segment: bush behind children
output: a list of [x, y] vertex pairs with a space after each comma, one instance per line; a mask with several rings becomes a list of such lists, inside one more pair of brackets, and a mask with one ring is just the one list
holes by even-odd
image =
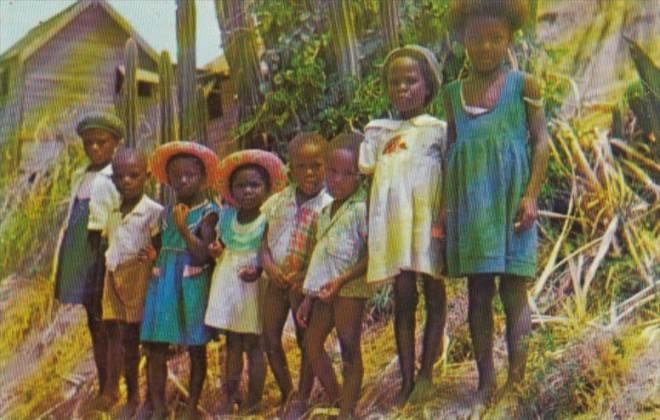
[[[191, 367], [184, 416], [195, 419], [207, 372], [206, 345], [220, 333], [227, 339], [218, 414], [259, 414], [268, 362], [280, 391], [280, 416], [294, 419], [306, 415], [315, 377], [321, 383], [331, 413], [343, 418], [354, 417], [364, 375], [360, 344], [364, 304], [378, 285], [393, 282], [395, 308], [394, 329], [402, 385], [394, 403], [402, 405], [411, 399], [431, 397], [433, 366], [445, 349], [444, 336], [446, 309], [445, 277], [468, 277], [469, 327], [480, 381], [475, 396], [482, 408], [498, 396], [493, 358], [493, 300], [496, 276], [506, 316], [506, 338], [509, 362], [506, 392], [523, 379], [527, 355], [526, 341], [531, 329], [526, 287], [535, 273], [537, 200], [548, 161], [548, 138], [538, 84], [530, 75], [511, 70], [504, 64], [512, 35], [527, 19], [524, 2], [456, 1], [450, 11], [450, 23], [465, 46], [471, 65], [469, 77], [442, 86], [440, 67], [431, 51], [414, 44], [391, 51], [383, 62], [382, 83], [396, 118], [370, 120], [363, 135], [341, 134], [329, 142], [316, 133], [300, 133], [289, 143], [289, 181], [282, 161], [272, 153], [248, 149], [220, 159], [203, 145], [182, 141], [159, 146], [148, 161], [157, 181], [172, 186], [177, 203], [164, 208], [143, 194], [149, 168], [145, 156], [134, 150], [118, 148], [124, 133], [122, 122], [110, 114], [94, 114], [82, 119], [77, 128], [90, 163], [76, 178], [54, 265], [56, 296], [63, 303], [82, 304], [86, 310], [99, 384], [94, 408], [107, 411], [119, 400], [119, 376], [124, 373], [127, 389], [126, 416], [134, 415], [140, 403], [138, 383], [139, 342], [147, 353], [147, 408], [153, 418], [167, 418], [167, 361], [171, 345], [187, 349]], [[282, 330], [290, 313], [293, 317], [301, 357], [298, 387], [294, 388], [282, 345]], [[415, 314], [418, 301], [418, 279], [425, 297], [425, 319], [420, 369], [415, 375]], [[339, 384], [323, 342], [334, 328], [338, 334], [343, 366], [343, 382]], [[438, 93], [444, 100], [447, 123], [425, 113], [427, 106]], [[248, 363], [247, 396], [240, 394], [244, 354]], [[219, 192], [223, 205], [206, 198], [209, 187]]]

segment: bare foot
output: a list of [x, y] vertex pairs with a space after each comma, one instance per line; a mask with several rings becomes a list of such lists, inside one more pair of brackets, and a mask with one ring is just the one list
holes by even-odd
[[418, 377], [413, 389], [412, 393], [410, 394], [409, 401], [413, 403], [419, 403], [427, 401], [431, 399], [435, 396], [435, 390], [432, 379], [428, 377]]
[[110, 394], [104, 393], [95, 399], [92, 405], [93, 409], [100, 411], [109, 411], [117, 402], [119, 398], [117, 394]]
[[282, 416], [282, 420], [297, 420], [303, 418], [308, 409], [307, 403], [298, 397], [293, 397], [287, 407], [286, 407]]
[[403, 407], [408, 401], [412, 393], [413, 389], [413, 385], [411, 385], [411, 386], [403, 388], [400, 391], [396, 397], [394, 401], [394, 405], [397, 407]]

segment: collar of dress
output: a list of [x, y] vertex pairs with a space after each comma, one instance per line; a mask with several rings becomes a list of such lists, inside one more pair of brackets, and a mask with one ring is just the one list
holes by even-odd
[[442, 121], [428, 114], [422, 114], [407, 120], [381, 119], [371, 120], [364, 129], [373, 128], [381, 128], [393, 131], [399, 129], [404, 123], [409, 122], [415, 126], [429, 126], [442, 125]]

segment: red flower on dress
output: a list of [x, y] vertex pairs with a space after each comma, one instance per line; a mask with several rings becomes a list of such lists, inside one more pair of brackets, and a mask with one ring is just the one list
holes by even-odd
[[397, 135], [390, 139], [383, 150], [382, 155], [386, 155], [394, 153], [398, 151], [407, 149], [407, 144], [402, 139], [400, 135]]

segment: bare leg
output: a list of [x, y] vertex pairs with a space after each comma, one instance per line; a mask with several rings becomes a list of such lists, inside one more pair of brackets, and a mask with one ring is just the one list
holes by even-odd
[[325, 342], [334, 325], [333, 316], [333, 309], [331, 304], [324, 302], [319, 299], [315, 299], [309, 323], [308, 330], [305, 336], [305, 345], [306, 353], [309, 354], [310, 364], [313, 370], [314, 375], [319, 379], [330, 401], [334, 403], [339, 400], [340, 394], [340, 388], [332, 365], [332, 361], [325, 350]]
[[99, 385], [99, 396], [103, 394], [107, 378], [107, 366], [108, 338], [99, 311], [94, 309], [94, 305], [85, 304], [84, 306], [86, 311], [88, 329], [90, 333], [92, 343], [94, 360], [96, 365]]
[[440, 279], [434, 279], [428, 276], [424, 276], [423, 282], [425, 299], [426, 316], [421, 365], [418, 377], [429, 382], [432, 382], [432, 373], [433, 367], [438, 358], [443, 347], [444, 332], [447, 310], [447, 301], [444, 280]]
[[149, 394], [153, 411], [152, 419], [166, 418], [166, 403], [165, 399], [166, 393], [167, 367], [167, 353], [168, 345], [164, 343], [147, 343], [148, 351], [148, 361], [147, 365], [148, 369]]
[[266, 372], [266, 361], [264, 355], [263, 348], [260, 336], [255, 334], [245, 334], [243, 337], [243, 350], [247, 353], [248, 361], [248, 372], [249, 376], [248, 389], [248, 396], [245, 407], [242, 411], [246, 413], [251, 414], [259, 410], [262, 399], [265, 382]]
[[531, 331], [531, 315], [527, 298], [527, 279], [522, 277], [514, 276], [503, 276], [500, 281], [499, 291], [506, 315], [506, 335], [509, 363], [509, 367], [507, 385], [510, 386], [517, 384], [524, 379], [526, 361], [527, 359], [527, 344], [526, 340]]
[[263, 333], [264, 345], [270, 366], [281, 393], [281, 404], [283, 405], [293, 390], [293, 385], [287, 361], [282, 344], [282, 332], [290, 309], [288, 297], [288, 291], [280, 289], [269, 281], [264, 301], [264, 318]]
[[395, 306], [395, 318], [394, 327], [402, 379], [402, 386], [399, 394], [396, 400], [397, 405], [404, 404], [408, 399], [413, 389], [414, 382], [415, 352], [415, 311], [417, 303], [417, 288], [416, 284], [415, 273], [411, 272], [403, 272], [395, 278], [394, 286]]
[[197, 406], [203, 389], [203, 385], [206, 377], [207, 369], [206, 345], [199, 345], [197, 346], [189, 346], [188, 350], [190, 361], [189, 399], [187, 403], [186, 414], [192, 418], [197, 418]]
[[488, 275], [468, 276], [468, 293], [469, 301], [468, 316], [471, 335], [479, 376], [479, 383], [478, 387], [479, 397], [486, 400], [490, 399], [496, 385], [496, 377], [493, 358], [493, 320], [492, 301], [495, 290], [494, 276]]
[[233, 332], [227, 332], [226, 337], [225, 379], [223, 398], [220, 409], [220, 415], [232, 414], [233, 406], [239, 398], [238, 392], [243, 368], [243, 347], [241, 335]]
[[95, 404], [96, 408], [103, 411], [107, 411], [116, 403], [119, 398], [118, 394], [120, 377], [123, 369], [123, 350], [120, 325], [119, 321], [103, 321], [103, 327], [107, 335], [106, 360], [106, 380], [103, 393], [97, 400]]
[[343, 366], [343, 381], [340, 399], [340, 418], [349, 418], [354, 415], [355, 408], [359, 399], [364, 371], [361, 353], [361, 342], [362, 318], [366, 299], [336, 297], [333, 303], [335, 324], [341, 347]]
[[298, 398], [306, 403], [308, 401], [312, 391], [314, 383], [314, 375], [312, 367], [304, 345], [304, 336], [306, 332], [305, 328], [298, 324], [295, 314], [302, 303], [304, 296], [302, 293], [289, 291], [289, 301], [292, 312], [294, 314], [293, 318], [295, 327], [297, 342], [301, 352], [301, 360], [299, 376], [298, 393]]
[[122, 341], [124, 349], [124, 373], [127, 390], [127, 414], [132, 417], [139, 405], [140, 399], [138, 382], [139, 376], [139, 363], [140, 359], [139, 346], [139, 330], [140, 324], [136, 323], [121, 323]]

